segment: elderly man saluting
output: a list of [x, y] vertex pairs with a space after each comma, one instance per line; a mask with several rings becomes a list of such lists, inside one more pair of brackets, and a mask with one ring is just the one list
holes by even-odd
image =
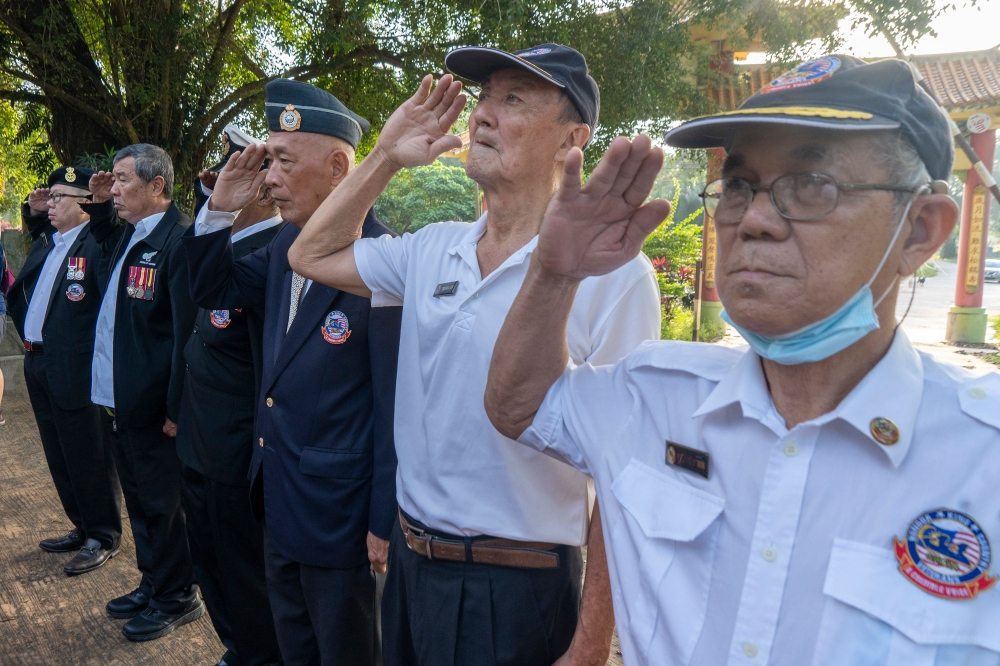
[[[516, 444], [491, 427], [481, 403], [494, 342], [535, 251], [537, 231], [557, 185], [564, 159], [587, 145], [598, 120], [599, 92], [581, 54], [565, 46], [545, 44], [515, 54], [488, 48], [463, 48], [450, 52], [445, 61], [450, 70], [483, 85], [469, 124], [471, 145], [465, 170], [485, 191], [490, 210], [477, 223], [437, 223], [400, 238], [358, 239], [365, 212], [400, 167], [428, 164], [460, 140], [446, 134], [466, 102], [459, 83], [446, 74], [432, 92], [430, 76], [385, 125], [374, 150], [317, 211], [289, 252], [290, 263], [304, 275], [373, 300], [374, 307], [403, 304], [396, 424], [398, 522], [392, 536], [383, 609], [385, 664], [390, 665], [492, 665], [605, 664], [608, 655], [613, 622], [598, 510], [591, 519], [587, 478], [568, 466]], [[651, 265], [645, 257], [635, 257], [612, 274], [585, 282], [564, 335], [576, 362], [614, 363], [645, 340], [659, 338], [658, 291]], [[581, 550], [589, 537], [591, 548], [581, 610]]]
[[615, 366], [566, 368], [565, 323], [580, 279], [609, 271], [633, 257], [660, 215], [648, 212], [663, 203], [641, 205], [649, 182], [631, 178], [649, 146], [615, 144], [586, 187], [579, 186], [580, 154], [569, 157], [562, 189], [544, 222], [530, 272], [499, 337], [492, 364], [486, 409], [503, 433], [592, 474], [605, 516], [614, 601], [626, 664], [997, 665], [1000, 661], [1000, 595], [989, 539], [1000, 535], [1000, 375], [972, 376], [916, 351], [894, 319], [899, 282], [931, 257], [952, 231], [957, 210], [942, 181], [950, 175], [953, 151], [946, 121], [932, 100], [916, 86], [906, 63], [890, 60], [869, 65], [848, 56], [830, 55], [803, 65], [766, 85], [737, 111], [691, 121], [667, 133], [666, 142], [677, 147], [726, 147], [723, 178], [708, 185], [703, 195], [719, 234], [718, 287], [727, 318], [749, 341], [750, 351], [666, 342], [646, 345]]

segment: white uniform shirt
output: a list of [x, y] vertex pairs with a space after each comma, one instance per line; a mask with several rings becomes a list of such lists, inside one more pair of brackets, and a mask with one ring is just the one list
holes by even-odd
[[[47, 256], [40, 274], [35, 286], [26, 316], [24, 326], [25, 339], [34, 342], [42, 342], [42, 330], [50, 301], [52, 290], [59, 277], [66, 272], [66, 267], [63, 263], [71, 247], [80, 233], [89, 222], [85, 222], [64, 233], [56, 232], [52, 235], [53, 247]], [[87, 267], [95, 271], [97, 267]]]
[[[586, 542], [589, 517], [588, 479], [572, 468], [499, 435], [488, 420], [483, 403], [489, 365], [499, 330], [526, 274], [537, 237], [516, 252], [491, 274], [482, 279], [475, 247], [486, 230], [486, 215], [474, 223], [437, 223], [398, 238], [387, 236], [355, 241], [354, 253], [360, 275], [373, 294], [373, 307], [403, 304], [395, 409], [395, 442], [398, 460], [397, 499], [403, 511], [432, 528], [454, 534], [471, 535], [485, 534], [511, 539], [580, 545]], [[568, 334], [571, 356], [577, 362], [614, 363], [645, 340], [660, 338], [659, 290], [649, 261], [641, 255], [611, 275], [582, 282], [571, 314]], [[433, 296], [438, 285], [458, 281], [454, 295]]]
[[114, 408], [113, 354], [115, 319], [118, 289], [123, 263], [130, 250], [140, 241], [150, 235], [165, 213], [157, 213], [142, 219], [138, 222], [125, 250], [121, 255], [111, 275], [98, 317], [95, 338], [94, 358], [92, 366], [92, 403]]
[[[834, 411], [787, 430], [770, 397], [757, 354], [690, 342], [645, 344], [614, 368], [583, 366], [567, 371], [548, 393], [532, 425], [519, 440], [593, 473], [601, 506], [616, 616], [624, 659], [627, 665], [926, 666], [997, 666], [1000, 662], [1000, 584], [965, 600], [939, 598], [921, 589], [901, 573], [893, 538], [906, 544], [908, 529], [919, 516], [943, 508], [966, 513], [998, 544], [1000, 539], [1000, 374], [975, 377], [918, 352], [899, 331], [888, 353]], [[666, 440], [710, 453], [708, 480], [666, 464]], [[878, 417], [892, 419], [900, 436], [895, 445], [879, 444], [871, 424]], [[1000, 574], [1000, 563], [994, 561], [989, 576]]]

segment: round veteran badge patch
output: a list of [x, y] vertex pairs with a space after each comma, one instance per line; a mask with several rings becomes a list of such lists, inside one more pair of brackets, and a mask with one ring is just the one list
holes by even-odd
[[327, 316], [321, 329], [324, 339], [331, 344], [343, 344], [350, 336], [349, 322], [345, 314], [340, 311], [332, 311]]
[[231, 322], [230, 314], [229, 310], [212, 310], [210, 313], [210, 319], [213, 326], [220, 329], [226, 328]]
[[788, 71], [761, 88], [761, 93], [767, 93], [812, 85], [828, 78], [840, 68], [840, 59], [834, 56], [826, 56], [802, 64], [792, 70]]
[[997, 581], [997, 576], [989, 577], [989, 567], [992, 555], [988, 537], [976, 521], [966, 514], [948, 509], [939, 509], [922, 514], [912, 522], [907, 531], [905, 541], [893, 539], [900, 572], [913, 583], [930, 594], [947, 599], [966, 600], [975, 598], [978, 593], [990, 589]]
[[75, 283], [68, 286], [66, 294], [67, 298], [72, 301], [77, 302], [83, 299], [85, 295], [85, 292], [80, 284]]

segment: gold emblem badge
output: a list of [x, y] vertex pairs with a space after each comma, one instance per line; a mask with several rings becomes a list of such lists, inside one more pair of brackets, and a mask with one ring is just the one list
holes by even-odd
[[69, 183], [75, 182], [77, 176], [73, 167], [67, 167], [64, 178]]
[[281, 114], [279, 118], [279, 122], [282, 130], [287, 131], [295, 131], [299, 129], [301, 125], [301, 115], [292, 104], [288, 104], [285, 109]]
[[875, 417], [870, 424], [870, 432], [877, 442], [883, 445], [890, 446], [894, 445], [900, 440], [900, 433], [896, 424], [890, 419], [883, 417]]

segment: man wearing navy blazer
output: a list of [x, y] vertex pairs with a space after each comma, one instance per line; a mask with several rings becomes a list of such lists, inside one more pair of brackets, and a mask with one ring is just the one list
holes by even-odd
[[[198, 305], [210, 309], [264, 306], [263, 371], [251, 468], [251, 504], [265, 531], [265, 562], [268, 590], [282, 657], [285, 665], [375, 664], [380, 658], [376, 622], [374, 571], [383, 572], [395, 513], [395, 455], [393, 439], [393, 410], [401, 308], [371, 308], [370, 300], [310, 282], [290, 270], [286, 252], [312, 213], [354, 166], [354, 150], [369, 124], [324, 90], [299, 82], [279, 79], [267, 84], [265, 106], [270, 132], [266, 147], [254, 145], [231, 158], [220, 175], [212, 196], [183, 240], [188, 254], [192, 295]], [[266, 183], [287, 223], [268, 246], [234, 261], [229, 229], [238, 210], [252, 202]], [[373, 237], [391, 233], [369, 212], [362, 234]], [[260, 170], [266, 156], [270, 168]]]

